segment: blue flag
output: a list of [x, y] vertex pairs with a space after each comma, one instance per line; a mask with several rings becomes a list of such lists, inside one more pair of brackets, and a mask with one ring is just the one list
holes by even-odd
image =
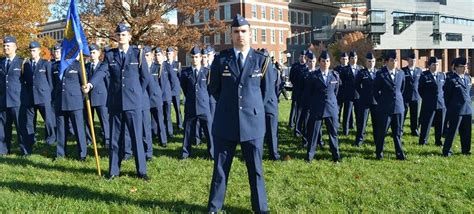
[[75, 1], [76, 0], [71, 0], [67, 15], [66, 24], [63, 41], [62, 42], [61, 59], [59, 75], [62, 80], [64, 71], [76, 58], [80, 52], [81, 49], [84, 55], [90, 55], [86, 37], [85, 36], [83, 29], [81, 25], [79, 15]]

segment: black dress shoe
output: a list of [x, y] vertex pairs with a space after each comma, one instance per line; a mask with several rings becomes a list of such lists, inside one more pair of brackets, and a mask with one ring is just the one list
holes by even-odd
[[130, 160], [132, 157], [132, 155], [125, 155], [123, 159], [125, 161], [126, 160]]
[[80, 157], [78, 160], [78, 161], [83, 162], [87, 161], [86, 160], [86, 157]]
[[417, 130], [416, 132], [412, 132], [411, 135], [414, 136], [419, 136], [419, 132]]
[[167, 143], [163, 143], [165, 144], [160, 144], [161, 147], [166, 148], [167, 148]]
[[154, 158], [150, 157], [146, 157], [146, 160], [147, 162], [152, 160]]
[[139, 173], [138, 178], [143, 180], [146, 181], [150, 181], [151, 180], [150, 177], [147, 176], [147, 174], [140, 174]]
[[400, 156], [397, 156], [396, 159], [399, 160], [406, 160], [406, 156], [404, 155]]

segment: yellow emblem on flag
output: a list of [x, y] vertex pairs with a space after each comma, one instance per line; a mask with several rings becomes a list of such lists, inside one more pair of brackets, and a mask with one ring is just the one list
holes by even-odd
[[64, 37], [68, 40], [72, 40], [70, 39], [74, 38], [74, 30], [72, 25], [72, 21], [71, 19], [67, 21], [65, 29], [65, 35]]

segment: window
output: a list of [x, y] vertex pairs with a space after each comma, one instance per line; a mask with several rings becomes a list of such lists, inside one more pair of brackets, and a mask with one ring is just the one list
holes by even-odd
[[274, 8], [270, 8], [270, 20], [274, 20], [275, 19], [274, 12]]
[[200, 16], [199, 18], [200, 14], [198, 10], [194, 15], [194, 23], [200, 23]]
[[204, 36], [204, 44], [209, 45], [210, 45], [210, 36]]
[[224, 8], [224, 19], [227, 20], [231, 19], [231, 9], [230, 5], [225, 5]]
[[266, 19], [266, 7], [265, 6], [261, 6], [261, 17], [262, 19]]
[[266, 43], [266, 29], [262, 29], [261, 32], [261, 39], [262, 43]]
[[270, 57], [275, 57], [275, 51], [270, 51]]
[[282, 21], [283, 19], [283, 11], [280, 7], [280, 9], [278, 9], [278, 17], [279, 21]]
[[445, 38], [446, 36], [446, 41], [455, 41], [457, 42], [462, 41], [462, 34], [460, 33], [446, 33]]
[[215, 19], [220, 20], [220, 10], [218, 6], [217, 8], [214, 12], [214, 15]]
[[283, 64], [283, 59], [285, 55], [284, 56], [284, 52], [279, 52], [279, 58], [278, 62], [281, 64]]
[[257, 29], [252, 29], [252, 42], [253, 44], [257, 44], [258, 33]]
[[301, 45], [305, 45], [306, 43], [306, 33], [302, 32], [304, 33], [301, 33], [301, 37], [302, 37], [301, 41]]
[[257, 18], [257, 5], [253, 4], [252, 7], [252, 18]]
[[289, 31], [288, 34], [288, 43], [286, 44], [292, 44], [292, 39], [293, 35], [291, 31]]
[[275, 44], [276, 39], [275, 36], [275, 30], [271, 29], [273, 30], [270, 30], [271, 34], [271, 43], [274, 44]]
[[304, 22], [305, 25], [310, 25], [310, 21], [309, 14], [305, 13], [304, 14], [304, 20], [305, 24]]
[[214, 35], [214, 44], [216, 45], [220, 45], [221, 41], [219, 40], [221, 40], [221, 36], [220, 33], [218, 33]]
[[283, 32], [281, 29], [279, 32], [279, 43], [282, 44], [283, 44]]
[[298, 24], [303, 25], [304, 23], [303, 22], [303, 17], [304, 19], [303, 14], [304, 13], [300, 13], [299, 11], [298, 16]]
[[204, 22], [208, 22], [209, 20], [209, 9], [204, 9]]
[[381, 34], [372, 34], [371, 37], [372, 42], [375, 44], [379, 45], [381, 44], [380, 35]]
[[293, 11], [291, 11], [291, 23], [294, 24], [295, 24], [297, 20], [296, 15], [297, 14]]
[[231, 29], [229, 26], [225, 32], [225, 44], [231, 44]]
[[370, 11], [368, 19], [371, 23], [385, 23], [385, 11]]
[[300, 34], [296, 33], [294, 35], [294, 44], [297, 45], [299, 44], [299, 35]]

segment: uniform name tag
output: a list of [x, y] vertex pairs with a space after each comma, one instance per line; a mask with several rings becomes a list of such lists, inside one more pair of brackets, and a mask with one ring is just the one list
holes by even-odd
[[78, 73], [79, 72], [75, 70], [72, 70], [68, 72], [72, 74], [74, 73]]
[[154, 73], [151, 75], [155, 76], [158, 76], [158, 73]]
[[200, 80], [205, 81], [208, 80], [204, 78]]
[[56, 74], [59, 72], [57, 71], [52, 72], [55, 74]]
[[179, 69], [175, 68], [172, 70], [176, 71]]
[[335, 80], [330, 82], [331, 84], [335, 84], [339, 82]]
[[252, 78], [259, 77], [263, 77], [263, 74], [262, 73], [258, 73], [256, 74], [252, 74], [251, 76]]
[[461, 85], [455, 85], [456, 88], [461, 87]]
[[368, 79], [368, 77], [366, 76], [364, 77], [362, 78], [364, 79]]
[[428, 80], [425, 82], [429, 83], [433, 81], [432, 80]]
[[46, 72], [46, 70], [42, 69], [40, 69], [39, 72]]
[[136, 62], [132, 62], [129, 64], [134, 65], [138, 65], [140, 63]]
[[22, 69], [18, 68], [15, 68], [12, 70], [16, 71], [20, 71]]
[[110, 63], [110, 66], [112, 66], [116, 65], [116, 63]]
[[225, 72], [221, 74], [223, 75], [221, 76], [231, 76], [231, 74], [227, 72]]

